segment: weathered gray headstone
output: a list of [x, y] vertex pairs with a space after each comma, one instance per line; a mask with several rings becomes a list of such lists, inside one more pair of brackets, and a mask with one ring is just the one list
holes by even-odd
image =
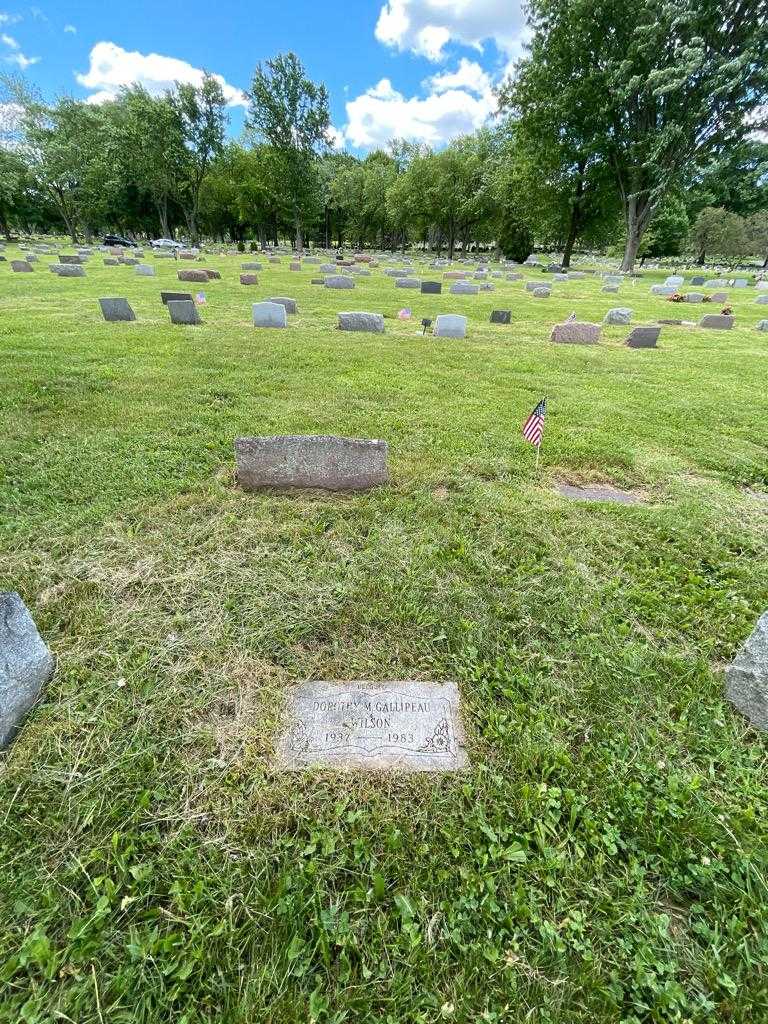
[[679, 275], [671, 275], [666, 278], [664, 284], [667, 286], [671, 286], [676, 288], [684, 283], [684, 277]]
[[706, 279], [703, 275], [698, 275], [692, 277], [690, 282], [692, 286], [701, 286], [705, 284]]
[[551, 288], [544, 286], [537, 286], [531, 293], [533, 298], [549, 298], [551, 295]]
[[768, 319], [758, 321], [756, 328], [757, 330], [763, 332], [768, 331]]
[[390, 277], [395, 278], [407, 278], [411, 271], [404, 269], [397, 269], [387, 268], [384, 270], [384, 274]]
[[729, 301], [729, 297], [727, 293], [723, 292], [715, 292], [710, 297], [710, 301], [717, 304], [721, 303], [725, 303]]
[[285, 309], [287, 314], [293, 315], [297, 314], [297, 303], [295, 299], [288, 297], [271, 297], [266, 301], [282, 305]]
[[749, 282], [747, 279], [737, 278], [733, 282], [733, 287], [741, 289], [742, 288], [748, 288]]
[[338, 276], [333, 276], [325, 278], [325, 287], [330, 289], [341, 290], [347, 290], [354, 289], [356, 285], [354, 280], [350, 277]]
[[384, 318], [382, 314], [356, 311], [340, 312], [338, 316], [338, 329], [343, 331], [377, 333], [383, 333], [385, 329]]
[[443, 278], [446, 280], [463, 280], [468, 277], [468, 273], [461, 271], [448, 271], [443, 274]]
[[609, 325], [627, 325], [631, 322], [632, 314], [632, 309], [627, 307], [616, 307], [608, 311], [605, 316], [603, 322]]
[[421, 280], [410, 278], [400, 278], [395, 280], [395, 288], [414, 289], [421, 289]]
[[193, 300], [169, 300], [166, 304], [170, 315], [170, 319], [173, 324], [188, 325], [197, 325], [201, 323], [197, 308]]
[[14, 737], [24, 717], [36, 701], [43, 687], [53, 674], [54, 662], [52, 654], [41, 638], [31, 616], [19, 595], [14, 592], [0, 592], [0, 749], [7, 747]]
[[652, 285], [650, 291], [651, 294], [659, 296], [669, 296], [674, 294], [677, 292], [677, 288], [673, 286], [663, 285]]
[[209, 279], [206, 270], [201, 270], [192, 269], [188, 270], [181, 270], [177, 271], [177, 277], [179, 281], [202, 283], [207, 283]]
[[471, 284], [465, 281], [457, 281], [449, 288], [450, 294], [457, 295], [475, 295], [479, 294], [479, 287]]
[[80, 278], [86, 276], [85, 266], [73, 264], [50, 264], [50, 270], [60, 277], [73, 278]]
[[165, 306], [170, 301], [192, 301], [192, 297], [191, 293], [183, 292], [177, 292], [161, 291], [161, 301]]
[[728, 283], [726, 279], [711, 279], [705, 281], [703, 286], [707, 288], [719, 288], [726, 287]]
[[244, 271], [262, 271], [262, 264], [259, 262], [243, 262], [241, 265], [241, 269]]
[[760, 617], [753, 632], [726, 671], [726, 697], [740, 712], [746, 716], [754, 727], [762, 731], [768, 730], [768, 611]]
[[509, 325], [511, 322], [511, 310], [492, 310], [490, 317], [490, 323], [495, 324]]
[[34, 272], [34, 269], [30, 263], [25, 260], [11, 260], [11, 267], [13, 273], [30, 273]]
[[763, 305], [764, 304], [768, 304], [768, 294], [764, 294], [758, 296], [755, 300], [757, 304]]
[[525, 285], [525, 291], [532, 293], [537, 289], [542, 287], [551, 288], [548, 282], [527, 281]]
[[421, 282], [421, 294], [442, 294], [442, 282], [426, 281]]
[[99, 303], [104, 319], [108, 322], [135, 321], [136, 316], [126, 298], [100, 298]]
[[299, 683], [288, 695], [286, 728], [277, 745], [278, 764], [287, 771], [318, 767], [436, 772], [462, 770], [467, 764], [466, 747], [460, 715], [458, 686], [452, 682], [391, 681], [385, 682], [322, 682]]
[[82, 258], [78, 255], [73, 255], [61, 254], [59, 257], [60, 264], [67, 265], [78, 265], [83, 262]]
[[435, 323], [433, 332], [434, 336], [452, 338], [465, 338], [467, 329], [467, 317], [461, 315], [451, 314], [442, 314], [437, 317]]
[[661, 332], [661, 327], [653, 326], [638, 326], [632, 330], [625, 344], [632, 348], [656, 348], [658, 339]]
[[283, 328], [287, 327], [287, 310], [283, 304], [269, 301], [252, 304], [252, 310], [253, 324], [256, 327], [267, 328]]
[[103, 262], [104, 266], [119, 266], [119, 259], [112, 257], [104, 258]]
[[558, 343], [585, 344], [594, 344], [600, 341], [600, 325], [596, 324], [571, 321], [554, 325], [550, 337], [550, 341]]
[[614, 294], [619, 292], [619, 285], [615, 284], [608, 283], [603, 286], [601, 290], [604, 293], [610, 294]]
[[704, 293], [698, 292], [690, 292], [685, 294], [684, 301], [688, 303], [699, 303], [703, 302], [705, 297]]
[[258, 285], [258, 275], [256, 274], [242, 273], [239, 278], [241, 285], [249, 286]]
[[388, 446], [385, 441], [309, 435], [305, 436], [291, 436], [236, 438], [235, 443], [237, 478], [242, 487], [249, 490], [266, 488], [293, 489], [361, 490], [385, 484], [388, 480], [387, 460]]
[[221, 272], [217, 270], [210, 269], [206, 269], [205, 272], [209, 281], [214, 280], [221, 280]]
[[705, 314], [699, 323], [699, 328], [716, 329], [723, 330], [732, 328], [734, 324], [734, 318], [732, 315], [716, 314]]

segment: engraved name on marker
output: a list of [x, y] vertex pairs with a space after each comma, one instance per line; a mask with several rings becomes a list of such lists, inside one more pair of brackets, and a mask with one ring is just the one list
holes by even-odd
[[465, 768], [467, 761], [464, 737], [459, 714], [459, 692], [456, 684], [412, 681], [375, 682], [335, 682], [319, 681], [299, 684], [289, 693], [286, 728], [278, 743], [277, 754], [280, 765], [288, 770], [316, 766], [371, 769], [401, 768], [412, 771], [453, 771]]

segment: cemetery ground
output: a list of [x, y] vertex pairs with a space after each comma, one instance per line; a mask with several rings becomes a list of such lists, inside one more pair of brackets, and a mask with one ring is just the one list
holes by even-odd
[[[174, 261], [156, 261], [157, 277], [140, 277], [93, 254], [82, 278], [58, 278], [41, 261], [30, 275], [0, 264], [1, 494], [0, 561], [3, 589], [18, 589], [57, 659], [57, 672], [0, 767], [0, 1020], [41, 1024], [465, 1022], [748, 1022], [768, 1016], [768, 798], [765, 739], [725, 702], [723, 671], [767, 606], [768, 334], [759, 333], [755, 288], [729, 292], [737, 327], [727, 332], [665, 326], [657, 351], [625, 348], [629, 327], [604, 327], [600, 345], [552, 345], [549, 328], [570, 314], [598, 323], [611, 306], [632, 306], [633, 325], [718, 311], [649, 295], [661, 272], [604, 295], [596, 277], [554, 284], [551, 299], [534, 299], [518, 280], [473, 297], [399, 290], [379, 269], [345, 293], [310, 285], [315, 269], [265, 265], [254, 288], [239, 284], [241, 256], [207, 256], [223, 278], [205, 285], [179, 285]], [[277, 770], [273, 757], [287, 688], [302, 679], [457, 680], [471, 764], [464, 772], [443, 775]], [[243, 492], [234, 480], [233, 438], [294, 432], [385, 439], [389, 444], [390, 485], [359, 494]], [[637, 494], [636, 505], [578, 502], [558, 494], [557, 483], [608, 483]], [[200, 326], [171, 326], [159, 291], [205, 290]], [[287, 329], [254, 329], [250, 303], [278, 294], [298, 299]], [[543, 394], [550, 399], [540, 465], [520, 434], [522, 422]], [[469, 316], [467, 339], [423, 337], [419, 320], [447, 311]], [[339, 309], [387, 313], [384, 335], [337, 332]], [[125, 295], [138, 316], [134, 323], [104, 323], [97, 299]], [[510, 326], [487, 322], [497, 307], [512, 310]], [[410, 323], [394, 319], [403, 305], [414, 310]]]

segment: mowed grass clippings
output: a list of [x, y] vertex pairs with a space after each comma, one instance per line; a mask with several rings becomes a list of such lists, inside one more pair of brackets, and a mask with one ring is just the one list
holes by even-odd
[[[0, 541], [1, 586], [19, 590], [58, 660], [57, 674], [0, 768], [0, 1021], [80, 1024], [326, 1024], [752, 1022], [768, 1017], [768, 805], [766, 742], [723, 700], [723, 670], [768, 604], [768, 460], [768, 337], [756, 331], [755, 289], [731, 293], [738, 327], [728, 333], [666, 326], [657, 351], [626, 349], [627, 327], [606, 327], [599, 347], [549, 344], [550, 327], [571, 313], [597, 323], [611, 306], [631, 305], [637, 324], [675, 315], [695, 320], [713, 307], [674, 305], [647, 293], [660, 272], [603, 295], [597, 277], [554, 285], [551, 299], [533, 299], [521, 282], [494, 281], [496, 291], [469, 297], [403, 292], [377, 270], [348, 293], [311, 286], [317, 267], [264, 266], [258, 288], [238, 284], [240, 257], [207, 256], [224, 279], [208, 283], [200, 328], [172, 327], [158, 292], [179, 289], [174, 262], [157, 260], [157, 278], [142, 278], [93, 256], [84, 279], [58, 279], [40, 262], [29, 276], [0, 265]], [[275, 772], [272, 757], [287, 688], [298, 679], [458, 679], [472, 766], [457, 777]], [[235, 435], [327, 433], [389, 441], [392, 486], [361, 494], [247, 494], [233, 480]], [[609, 484], [641, 495], [642, 505], [573, 503], [556, 493], [555, 482]], [[249, 305], [279, 294], [299, 300], [288, 330], [254, 330]], [[444, 311], [469, 315], [467, 341], [422, 337], [419, 320]], [[385, 335], [340, 334], [335, 313], [348, 308], [386, 313]], [[520, 434], [521, 423], [543, 394], [550, 399], [541, 465]], [[97, 298], [128, 297], [138, 322], [105, 324]], [[512, 309], [510, 327], [487, 323], [495, 308]]]

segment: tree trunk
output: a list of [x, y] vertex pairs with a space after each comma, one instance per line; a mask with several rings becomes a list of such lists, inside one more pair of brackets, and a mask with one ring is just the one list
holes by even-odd
[[449, 236], [449, 248], [448, 257], [451, 262], [454, 258], [455, 244], [455, 231], [453, 225], [451, 225]]
[[625, 202], [625, 216], [627, 235], [624, 257], [620, 268], [623, 273], [632, 273], [640, 244], [644, 233], [650, 222], [655, 209], [647, 196], [638, 196], [638, 194], [629, 194]]
[[696, 263], [700, 266], [704, 265], [706, 258], [706, 253], [703, 247], [700, 252]]
[[168, 220], [168, 211], [167, 196], [163, 196], [162, 198], [156, 201], [156, 208], [160, 229], [160, 238], [171, 238]]
[[578, 236], [579, 224], [579, 210], [578, 205], [574, 204], [571, 211], [568, 234], [563, 249], [562, 267], [569, 268], [574, 245]]

